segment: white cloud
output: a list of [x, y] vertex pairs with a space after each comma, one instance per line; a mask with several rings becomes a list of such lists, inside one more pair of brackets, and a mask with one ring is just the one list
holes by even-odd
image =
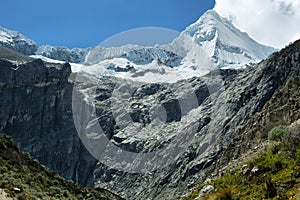
[[281, 48], [297, 39], [300, 39], [300, 0], [249, 0], [245, 1], [237, 0], [216, 0], [216, 4], [214, 9], [222, 16], [229, 18], [233, 23], [236, 26], [241, 30], [248, 33], [249, 35], [257, 41], [263, 44], [269, 45], [274, 47]]

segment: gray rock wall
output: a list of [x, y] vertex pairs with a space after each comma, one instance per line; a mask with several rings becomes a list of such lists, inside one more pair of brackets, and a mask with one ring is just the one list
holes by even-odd
[[0, 125], [0, 132], [11, 135], [15, 140], [19, 142], [22, 149], [28, 149], [32, 156], [51, 169], [56, 171], [65, 178], [73, 180], [83, 185], [93, 185], [91, 168], [96, 164], [95, 161], [89, 154], [81, 143], [74, 126], [71, 105], [73, 85], [68, 80], [71, 70], [69, 64], [57, 65], [42, 62], [41, 60], [34, 60], [21, 64], [15, 64], [4, 59], [0, 59]]

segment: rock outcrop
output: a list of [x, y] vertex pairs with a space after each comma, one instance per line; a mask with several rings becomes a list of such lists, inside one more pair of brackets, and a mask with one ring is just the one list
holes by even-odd
[[19, 143], [22, 149], [26, 148], [34, 158], [38, 160], [49, 168], [58, 172], [64, 177], [86, 186], [93, 186], [92, 172], [96, 161], [85, 149], [81, 143], [73, 123], [71, 102], [73, 85], [67, 80], [71, 73], [71, 69], [69, 64], [57, 64], [45, 63], [40, 60], [36, 60], [29, 58], [5, 48], [0, 47], [0, 92], [1, 96], [0, 105], [1, 110], [0, 117], [0, 131], [8, 134], [14, 138]]

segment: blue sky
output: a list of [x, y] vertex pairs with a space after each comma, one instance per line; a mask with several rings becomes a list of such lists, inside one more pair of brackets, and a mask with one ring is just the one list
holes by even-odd
[[175, 30], [181, 32], [186, 27], [197, 20], [206, 10], [214, 8], [215, 0], [71, 0], [25, 0], [0, 0], [1, 5], [0, 20], [0, 25], [9, 29], [16, 30], [35, 41], [39, 45], [47, 44], [59, 46], [76, 47], [86, 47], [98, 45], [99, 43], [115, 34], [135, 28], [148, 27], [160, 27]]

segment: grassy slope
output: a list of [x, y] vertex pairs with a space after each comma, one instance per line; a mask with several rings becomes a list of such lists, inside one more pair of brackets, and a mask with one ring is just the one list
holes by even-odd
[[[280, 141], [273, 141], [268, 145], [267, 149], [261, 151], [252, 156], [252, 159], [246, 161], [238, 167], [227, 171], [224, 175], [218, 178], [214, 179], [209, 183], [200, 185], [190, 194], [183, 198], [183, 200], [195, 199], [199, 194], [201, 189], [207, 184], [214, 186], [215, 190], [211, 193], [201, 198], [204, 199], [264, 199], [276, 199], [280, 200], [283, 199], [296, 200], [300, 199], [300, 149], [299, 142], [295, 140], [295, 136], [299, 138], [300, 132], [300, 124], [290, 129], [288, 134], [284, 135]], [[252, 172], [250, 171], [255, 168], [259, 168], [257, 172]], [[246, 169], [243, 174], [243, 169], [249, 168], [248, 173]]]
[[[105, 199], [109, 200], [116, 199], [121, 199], [121, 198], [103, 189], [92, 189], [82, 188], [76, 185], [72, 181], [67, 181], [60, 177], [54, 172], [47, 169], [38, 162], [32, 159], [28, 153], [19, 151], [17, 144], [13, 142], [11, 138], [5, 135], [0, 135], [0, 188], [4, 189], [9, 196], [20, 199]], [[19, 188], [22, 192], [14, 191], [14, 188]]]

